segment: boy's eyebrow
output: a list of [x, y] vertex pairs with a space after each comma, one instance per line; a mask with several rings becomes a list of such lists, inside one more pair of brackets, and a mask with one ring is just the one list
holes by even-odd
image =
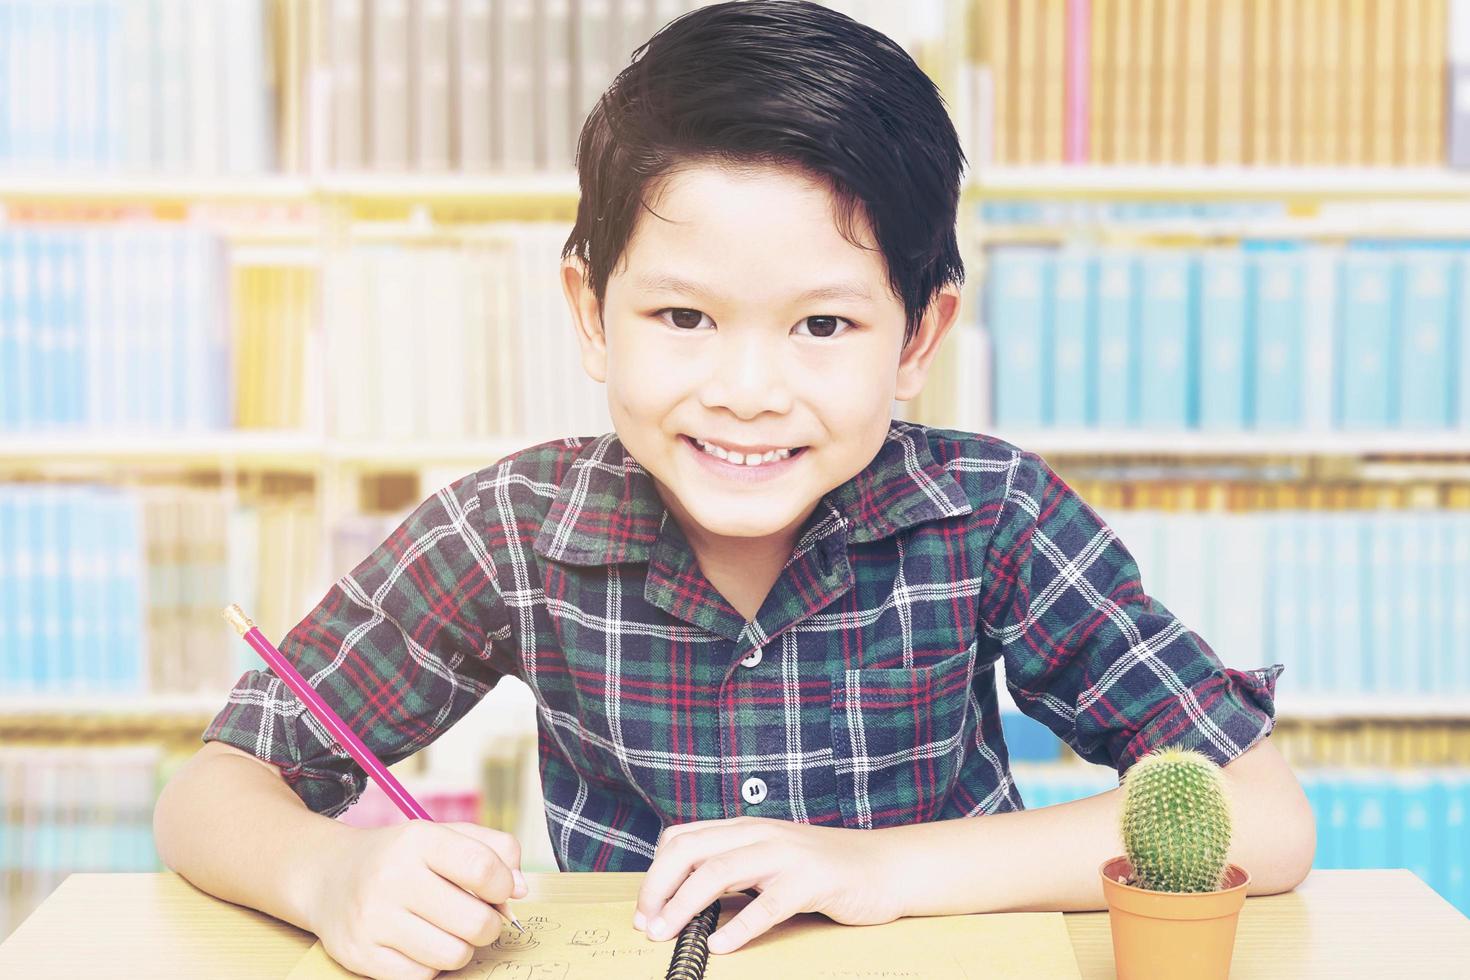
[[[721, 298], [717, 292], [699, 284], [668, 273], [643, 273], [636, 278], [636, 283], [640, 288], [648, 290], [666, 290], [717, 299]], [[798, 302], [826, 299], [831, 300], [843, 299], [869, 302], [873, 300], [867, 289], [855, 283], [839, 282], [813, 288], [793, 297]]]

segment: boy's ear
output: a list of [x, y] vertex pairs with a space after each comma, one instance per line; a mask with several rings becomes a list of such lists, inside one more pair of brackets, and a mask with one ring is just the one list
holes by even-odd
[[605, 384], [607, 351], [600, 305], [588, 282], [586, 266], [579, 257], [573, 256], [563, 260], [561, 267], [562, 288], [571, 312], [576, 336], [581, 352], [584, 369], [592, 379]]
[[895, 400], [907, 401], [916, 397], [923, 389], [930, 366], [944, 337], [956, 321], [960, 306], [959, 288], [951, 284], [943, 287], [931, 302], [916, 332], [901, 352], [895, 394]]

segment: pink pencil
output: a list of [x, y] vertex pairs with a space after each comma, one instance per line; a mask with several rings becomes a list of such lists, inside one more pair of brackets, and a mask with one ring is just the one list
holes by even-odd
[[[231, 623], [240, 635], [269, 665], [334, 737], [337, 742], [385, 791], [388, 796], [409, 819], [433, 820], [431, 816], [409, 793], [353, 731], [262, 633], [237, 604], [232, 604], [224, 610], [224, 618]], [[491, 903], [492, 907], [519, 931], [525, 931], [506, 903]]]

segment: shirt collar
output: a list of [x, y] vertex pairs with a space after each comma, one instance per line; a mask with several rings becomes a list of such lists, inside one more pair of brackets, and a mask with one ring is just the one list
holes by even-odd
[[[535, 553], [568, 564], [596, 565], [647, 560], [669, 515], [649, 473], [628, 453], [614, 431], [585, 442], [570, 465], [533, 544]], [[879, 540], [921, 522], [971, 513], [972, 509], [967, 493], [931, 453], [924, 425], [891, 419], [887, 435], [877, 454], [864, 469], [822, 498], [844, 519], [848, 544]]]

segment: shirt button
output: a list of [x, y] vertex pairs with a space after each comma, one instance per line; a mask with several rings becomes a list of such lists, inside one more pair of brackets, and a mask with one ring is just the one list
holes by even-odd
[[756, 666], [761, 662], [763, 654], [761, 648], [756, 648], [740, 661], [741, 665], [748, 668], [752, 668]]
[[745, 781], [742, 787], [742, 795], [748, 804], [758, 804], [766, 798], [767, 792], [767, 787], [764, 781], [757, 777], [751, 777]]

